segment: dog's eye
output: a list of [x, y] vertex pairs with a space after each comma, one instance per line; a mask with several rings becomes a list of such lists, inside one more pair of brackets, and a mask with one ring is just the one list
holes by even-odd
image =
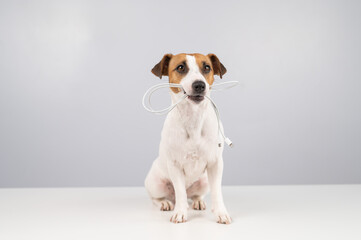
[[185, 69], [185, 68], [183, 64], [181, 64], [177, 66], [176, 70], [179, 72], [183, 72]]
[[209, 73], [211, 69], [212, 68], [208, 65], [204, 65], [204, 71], [205, 73]]

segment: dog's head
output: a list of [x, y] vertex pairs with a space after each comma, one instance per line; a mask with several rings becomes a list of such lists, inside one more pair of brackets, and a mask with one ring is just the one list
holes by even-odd
[[[210, 87], [214, 81], [214, 75], [219, 75], [221, 79], [226, 72], [226, 69], [215, 54], [201, 55], [203, 54], [185, 54], [183, 53], [178, 55], [166, 54], [159, 63], [154, 66], [151, 72], [160, 78], [163, 76], [168, 76], [170, 84], [171, 83], [181, 84], [185, 92], [190, 100], [196, 103], [201, 102], [206, 94], [208, 94]], [[179, 88], [171, 88], [174, 93], [177, 94], [181, 91]]]

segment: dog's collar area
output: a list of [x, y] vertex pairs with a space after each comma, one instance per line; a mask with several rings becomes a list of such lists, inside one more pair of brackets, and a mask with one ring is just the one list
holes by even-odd
[[[197, 96], [187, 95], [186, 91], [183, 88], [181, 84], [168, 83], [159, 84], [155, 85], [147, 90], [143, 96], [142, 103], [144, 108], [148, 111], [155, 114], [159, 115], [163, 115], [168, 113], [172, 110], [187, 97], [190, 98]], [[180, 100], [166, 108], [159, 110], [154, 110], [151, 105], [151, 97], [154, 92], [162, 88], [168, 88], [173, 87], [179, 88], [183, 91], [183, 95]], [[231, 140], [225, 136], [220, 126], [220, 118], [218, 109], [213, 100], [209, 97], [205, 95], [206, 96], [202, 96], [203, 99], [206, 98], [210, 101], [216, 115], [218, 124], [218, 130], [222, 137], [224, 142], [229, 146], [233, 148], [233, 144]], [[211, 91], [219, 91], [228, 89], [236, 86], [240, 82], [236, 81], [229, 81], [212, 85]], [[220, 147], [223, 145], [219, 142], [218, 146]]]

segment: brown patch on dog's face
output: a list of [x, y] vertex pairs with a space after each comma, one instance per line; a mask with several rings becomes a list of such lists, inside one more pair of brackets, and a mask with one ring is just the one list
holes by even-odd
[[[227, 70], [219, 60], [217, 56], [213, 54], [204, 55], [199, 53], [189, 54], [182, 53], [176, 55], [168, 54], [164, 55], [163, 59], [151, 70], [157, 77], [168, 76], [169, 78], [169, 82], [172, 83], [179, 84], [189, 71], [186, 55], [194, 56], [200, 72], [204, 77], [210, 86], [214, 83], [214, 75], [219, 75], [221, 78], [225, 74]], [[170, 88], [175, 94], [181, 91], [179, 88]]]
[[[169, 78], [169, 82], [172, 83], [179, 84], [181, 81], [187, 74], [189, 70], [189, 68], [186, 59], [186, 55], [188, 54], [179, 54], [174, 56], [173, 56], [169, 64], [168, 73]], [[179, 88], [171, 88], [173, 92], [177, 93], [181, 91]]]
[[190, 54], [195, 57], [200, 73], [202, 74], [210, 86], [213, 84], [214, 80], [214, 73], [212, 65], [212, 63], [209, 57], [201, 54]]

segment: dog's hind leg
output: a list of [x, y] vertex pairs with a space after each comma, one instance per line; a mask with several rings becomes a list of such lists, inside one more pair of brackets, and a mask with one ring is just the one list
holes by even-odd
[[187, 194], [188, 198], [192, 199], [193, 203], [192, 204], [192, 208], [196, 210], [204, 210], [206, 209], [206, 205], [203, 199], [205, 194], [207, 194], [209, 190], [208, 179], [206, 175], [204, 176], [203, 176], [198, 180], [192, 184], [188, 189], [187, 187]]
[[157, 165], [158, 164], [157, 159], [153, 164], [145, 180], [145, 186], [154, 204], [162, 211], [169, 211], [174, 209], [174, 189], [172, 183], [167, 179], [161, 177], [160, 171]]

